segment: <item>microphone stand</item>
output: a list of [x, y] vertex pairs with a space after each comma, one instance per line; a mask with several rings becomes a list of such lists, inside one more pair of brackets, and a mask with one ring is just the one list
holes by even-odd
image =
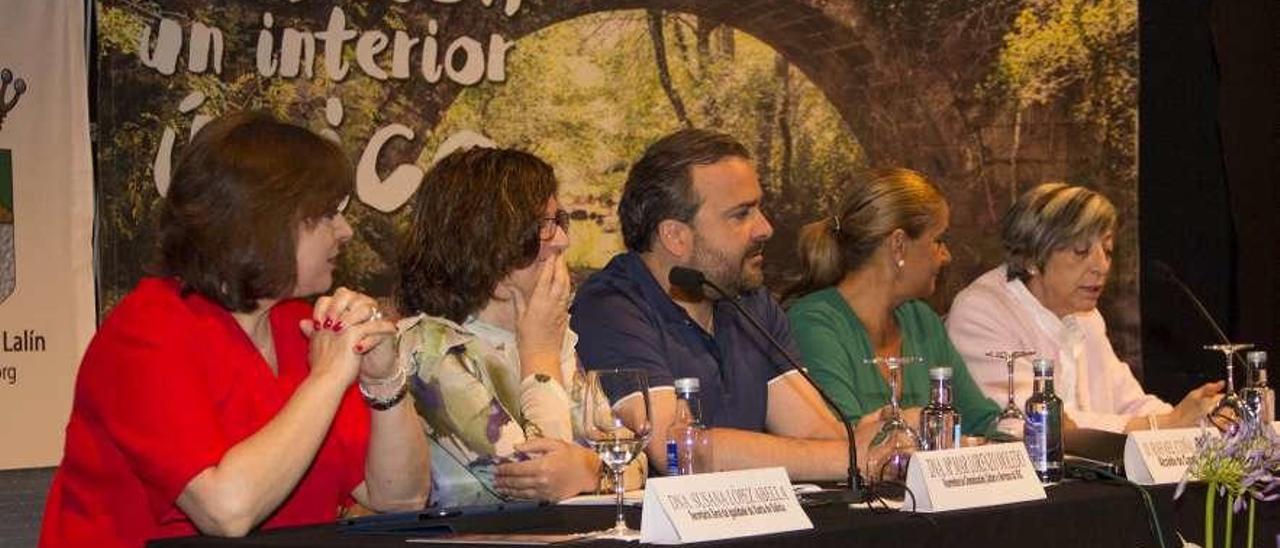
[[693, 271], [698, 273], [698, 282], [716, 291], [722, 298], [726, 300], [769, 342], [771, 346], [783, 356], [793, 370], [797, 372], [811, 385], [834, 414], [834, 417], [845, 427], [849, 448], [849, 459], [847, 472], [848, 490], [840, 491], [833, 502], [841, 502], [850, 504], [865, 502], [868, 498], [856, 466], [856, 447], [853, 427], [843, 418], [843, 414], [835, 403], [804, 369], [799, 363], [743, 305], [737, 296], [731, 296], [716, 284], [707, 279], [701, 272]]
[[[1156, 270], [1182, 292], [1191, 302], [1197, 311], [1214, 331], [1222, 344], [1233, 344], [1232, 342], [1195, 294], [1176, 274], [1171, 266], [1160, 260], [1153, 260]], [[1233, 353], [1235, 360], [1245, 367], [1245, 372], [1249, 371], [1248, 365], [1238, 353]]]

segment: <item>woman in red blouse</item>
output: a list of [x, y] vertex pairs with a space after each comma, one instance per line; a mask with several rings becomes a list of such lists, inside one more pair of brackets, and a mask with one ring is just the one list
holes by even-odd
[[112, 310], [91, 342], [79, 370], [64, 454], [49, 494], [41, 538], [42, 546], [137, 546], [151, 538], [196, 534], [242, 536], [255, 529], [331, 521], [354, 502], [379, 511], [421, 508], [429, 491], [429, 454], [421, 426], [405, 395], [408, 373], [395, 364], [394, 326], [382, 318], [372, 298], [342, 288], [309, 304], [300, 298], [329, 291], [337, 251], [353, 234], [341, 211], [353, 186], [351, 166], [337, 146], [306, 130], [257, 113], [232, 114], [207, 124], [184, 150], [161, 208], [156, 276], [146, 278]]

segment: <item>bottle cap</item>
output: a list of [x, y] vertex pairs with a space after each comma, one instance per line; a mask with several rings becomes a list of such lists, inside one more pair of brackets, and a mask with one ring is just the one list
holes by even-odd
[[1267, 358], [1267, 352], [1260, 350], [1253, 351], [1249, 351], [1246, 355], [1247, 361], [1251, 363], [1262, 363], [1266, 362]]
[[1038, 376], [1050, 376], [1053, 374], [1054, 366], [1054, 360], [1047, 358], [1037, 358], [1032, 361], [1033, 369], [1034, 374]]
[[700, 380], [695, 377], [678, 378], [674, 382], [674, 388], [679, 392], [687, 393], [690, 392], [698, 392], [700, 387]]
[[948, 380], [952, 378], [952, 368], [939, 366], [928, 369], [929, 378], [932, 380]]

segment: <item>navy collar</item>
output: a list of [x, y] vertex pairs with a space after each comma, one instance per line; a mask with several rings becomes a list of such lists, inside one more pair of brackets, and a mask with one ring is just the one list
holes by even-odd
[[622, 266], [627, 278], [634, 280], [644, 300], [654, 305], [656, 310], [664, 322], [674, 324], [690, 324], [697, 326], [685, 309], [678, 305], [670, 295], [666, 292], [638, 253], [628, 252], [618, 256], [614, 260]]
[[[627, 278], [634, 280], [644, 300], [654, 305], [657, 312], [665, 323], [689, 326], [705, 332], [697, 322], [664, 290], [639, 254], [634, 252], [627, 252], [617, 256], [614, 260], [621, 266]], [[717, 332], [729, 319], [737, 314], [736, 309], [724, 299], [715, 299], [713, 303], [713, 325], [717, 326]], [[763, 288], [742, 294], [740, 298], [745, 307], [748, 300]]]

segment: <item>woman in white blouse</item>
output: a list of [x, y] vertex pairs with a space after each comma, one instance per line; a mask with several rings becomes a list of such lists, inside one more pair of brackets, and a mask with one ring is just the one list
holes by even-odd
[[[971, 374], [987, 396], [1002, 402], [1007, 396], [1007, 370], [1003, 361], [985, 356], [989, 351], [1034, 349], [1036, 356], [1055, 359], [1055, 388], [1064, 403], [1067, 418], [1079, 427], [1116, 432], [1195, 425], [1212, 410], [1224, 383], [1209, 383], [1193, 390], [1175, 407], [1144, 391], [1126, 364], [1117, 357], [1107, 337], [1105, 322], [1096, 307], [1110, 271], [1114, 231], [1117, 219], [1115, 208], [1105, 197], [1085, 188], [1050, 182], [1029, 190], [1018, 199], [1003, 220], [1002, 239], [1006, 254], [1006, 263], [984, 274], [956, 296], [946, 322], [949, 335], [968, 366]], [[1031, 395], [1031, 374], [1015, 375], [1015, 399], [1020, 406]], [[1030, 367], [1024, 363], [1017, 370], [1030, 371]]]

